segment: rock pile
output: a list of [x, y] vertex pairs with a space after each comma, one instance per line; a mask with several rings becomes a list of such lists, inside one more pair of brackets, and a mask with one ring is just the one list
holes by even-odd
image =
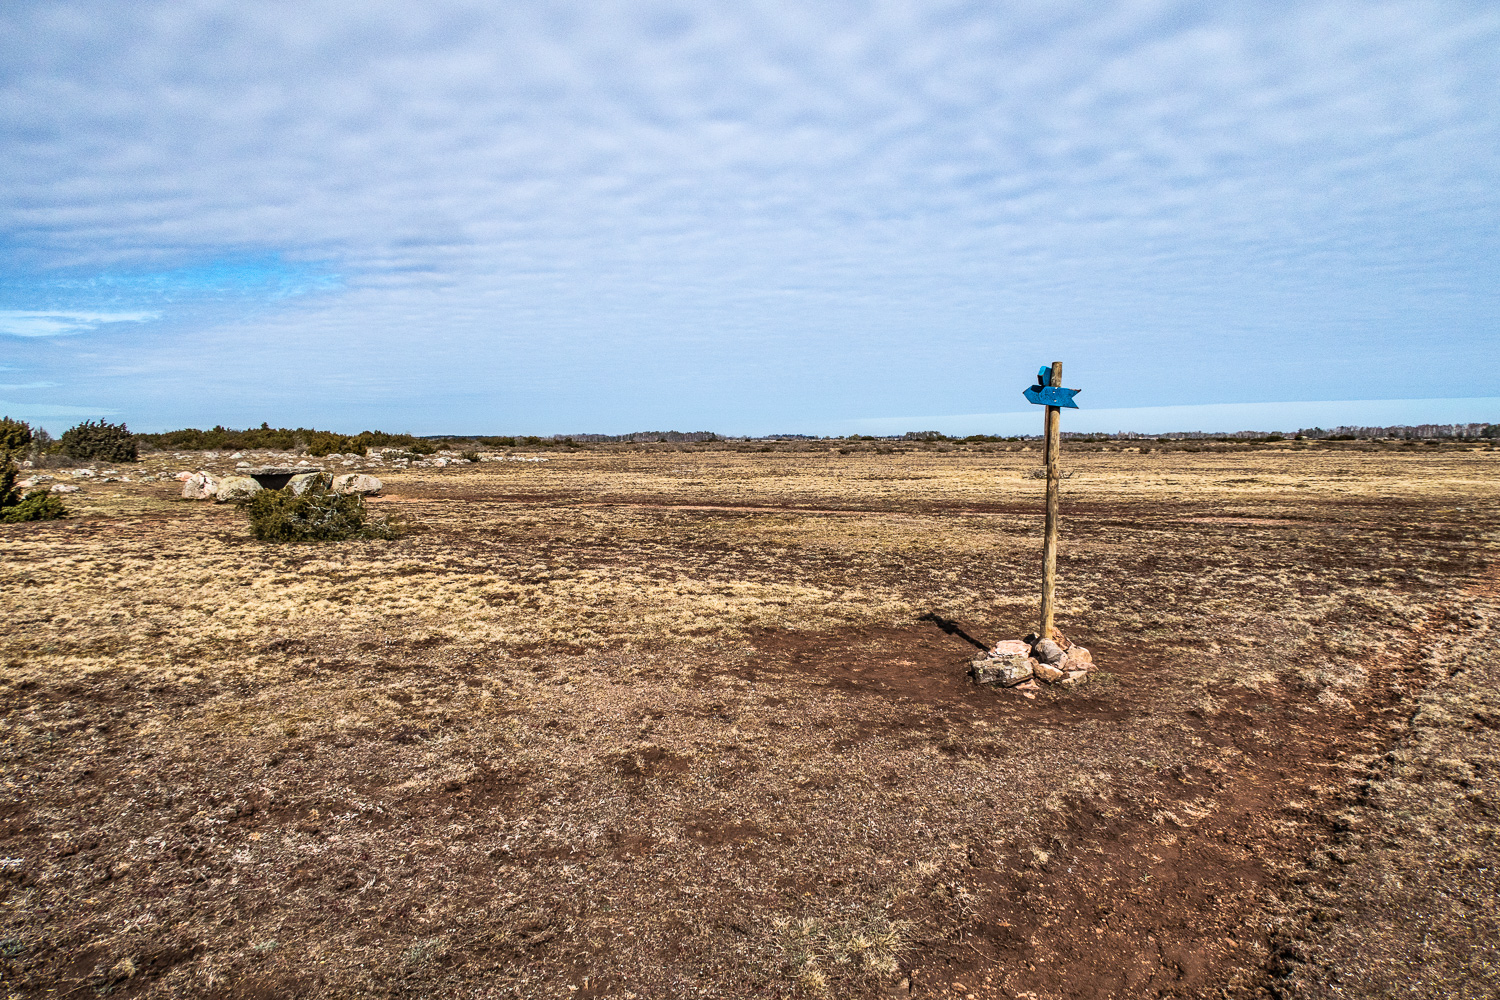
[[[270, 467], [250, 470], [251, 475], [235, 475], [220, 479], [205, 471], [178, 474], [177, 478], [183, 482], [182, 496], [186, 499], [230, 502], [246, 499], [262, 489], [289, 488], [294, 495], [301, 495], [324, 474], [321, 470], [303, 470], [297, 467]], [[356, 493], [367, 496], [379, 494], [384, 485], [378, 478], [365, 474], [345, 474], [326, 480], [334, 491], [341, 493]]]
[[1002, 641], [983, 657], [972, 661], [968, 675], [978, 684], [1030, 691], [1037, 689], [1036, 681], [1068, 687], [1084, 683], [1095, 669], [1089, 650], [1068, 641], [1055, 627], [1047, 639], [1034, 634], [1021, 641]]

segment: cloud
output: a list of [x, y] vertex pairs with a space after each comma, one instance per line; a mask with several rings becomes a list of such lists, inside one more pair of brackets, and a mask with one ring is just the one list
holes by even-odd
[[[161, 320], [126, 346], [88, 339], [91, 373], [148, 364], [152, 391], [121, 381], [109, 399], [134, 406], [234, 400], [230, 390], [295, 368], [331, 416], [367, 419], [345, 401], [366, 396], [417, 420], [462, 384], [472, 401], [444, 419], [635, 428], [648, 412], [700, 427], [755, 420], [774, 408], [779, 426], [861, 413], [992, 409], [990, 379], [1064, 355], [1108, 406], [1151, 403], [1170, 365], [1179, 401], [1256, 401], [1287, 396], [1407, 395], [1414, 371], [1449, 370], [1447, 395], [1492, 395], [1500, 379], [1492, 348], [1500, 291], [1491, 272], [1500, 251], [1500, 12], [1492, 4], [1313, 0], [1297, 5], [1126, 3], [911, 4], [479, 3], [310, 0], [298, 5], [63, 1], [0, 8], [0, 246], [13, 268], [0, 307], [23, 312], [160, 312]], [[214, 423], [228, 416], [161, 409], [161, 419]], [[36, 363], [78, 368], [84, 361], [37, 355]]]
[[117, 416], [120, 411], [107, 407], [83, 406], [75, 405], [26, 403], [0, 400], [0, 414], [34, 423], [44, 424], [50, 432], [57, 433], [79, 420]]
[[126, 322], [141, 323], [159, 318], [159, 314], [150, 312], [116, 312], [112, 313], [0, 310], [0, 334], [22, 337], [46, 337], [72, 334], [91, 330], [102, 324]]

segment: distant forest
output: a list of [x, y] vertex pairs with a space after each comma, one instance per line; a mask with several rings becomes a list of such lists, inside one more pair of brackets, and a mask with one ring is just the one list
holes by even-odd
[[[660, 443], [687, 444], [740, 440], [818, 440], [816, 435], [778, 434], [753, 438], [724, 436], [711, 432], [645, 431], [619, 435], [589, 434], [538, 436], [439, 435], [422, 436], [368, 430], [352, 435], [309, 428], [273, 428], [264, 423], [258, 428], [237, 430], [216, 426], [210, 430], [184, 429], [152, 434], [134, 434], [135, 441], [143, 448], [168, 451], [251, 450], [304, 451], [313, 456], [366, 453], [370, 449], [397, 448], [421, 454], [444, 448], [571, 447], [603, 443]], [[1290, 434], [1262, 431], [1223, 433], [1190, 431], [1150, 434], [1132, 432], [1102, 433], [1063, 432], [1064, 439], [1081, 441], [1152, 440], [1204, 440], [1270, 442], [1289, 440], [1500, 440], [1500, 424], [1470, 423], [1364, 427], [1306, 428]], [[937, 431], [915, 431], [900, 435], [881, 436], [853, 435], [839, 440], [890, 440], [982, 442], [1032, 440], [1040, 435], [972, 435], [954, 438]]]

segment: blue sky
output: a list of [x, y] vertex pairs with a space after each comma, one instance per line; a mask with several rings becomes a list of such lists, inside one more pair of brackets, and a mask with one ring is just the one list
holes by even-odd
[[293, 424], [422, 432], [541, 433], [659, 428], [844, 433], [935, 427], [1006, 430], [1032, 417], [1019, 393], [1040, 363], [1060, 359], [1098, 429], [1232, 429], [1230, 419], [1273, 430], [1381, 412], [1407, 420], [1500, 420], [1500, 8], [1488, 3], [922, 4], [393, 3], [15, 2], [0, 7], [0, 406], [54, 429], [100, 414], [144, 430], [193, 425]]

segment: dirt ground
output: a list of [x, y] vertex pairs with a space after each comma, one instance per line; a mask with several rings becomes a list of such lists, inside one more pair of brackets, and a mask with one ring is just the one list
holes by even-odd
[[[550, 453], [548, 462], [485, 462], [390, 472], [374, 509], [408, 522], [404, 539], [287, 548], [257, 544], [237, 508], [179, 500], [176, 482], [86, 482], [67, 521], [0, 526], [0, 977], [12, 997], [1155, 997], [1492, 996], [1500, 994], [1500, 672], [1491, 631], [1500, 619], [1500, 452], [1450, 447], [1376, 451], [1334, 447], [1066, 452], [1059, 624], [1101, 667], [1087, 686], [1024, 695], [972, 687], [963, 671], [979, 649], [1033, 628], [1040, 559], [1039, 455], [1013, 447], [843, 449], [823, 442], [759, 451], [721, 446], [605, 448]], [[132, 471], [193, 470], [215, 459], [151, 455]]]

